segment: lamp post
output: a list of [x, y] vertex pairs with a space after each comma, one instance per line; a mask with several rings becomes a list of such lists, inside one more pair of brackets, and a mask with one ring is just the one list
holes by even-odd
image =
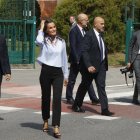
[[24, 6], [23, 17], [24, 15], [23, 21], [23, 25], [24, 33], [23, 31], [24, 36], [23, 34], [23, 39], [22, 52], [22, 60], [23, 64], [24, 64], [26, 60], [25, 57], [25, 51], [27, 46], [26, 41], [26, 36], [27, 38], [26, 31], [27, 27], [26, 26], [27, 20], [26, 16], [27, 17], [26, 13], [27, 11], [27, 0], [23, 0], [24, 4], [23, 2]]
[[133, 24], [134, 24], [135, 16], [135, 0], [132, 0], [131, 7], [130, 5], [131, 9], [130, 12], [131, 10], [130, 18], [127, 19], [127, 10], [126, 13], [126, 40], [125, 45], [126, 43], [125, 53], [126, 51], [125, 59], [125, 63], [129, 62], [128, 61], [128, 53], [129, 43], [134, 29]]

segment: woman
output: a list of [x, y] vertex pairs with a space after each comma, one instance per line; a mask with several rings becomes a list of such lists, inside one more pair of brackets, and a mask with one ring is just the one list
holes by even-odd
[[55, 23], [51, 20], [50, 19], [46, 20], [42, 20], [41, 22], [41, 26], [36, 39], [36, 43], [41, 47], [41, 51], [40, 55], [37, 59], [37, 60], [41, 65], [42, 67], [40, 77], [40, 82], [42, 93], [42, 117], [44, 121], [43, 130], [44, 132], [48, 131], [48, 120], [50, 117], [50, 111], [51, 91], [51, 85], [53, 89], [52, 114], [52, 126], [54, 127], [53, 132], [55, 137], [58, 138], [61, 136], [59, 128], [60, 127], [61, 109], [61, 100], [63, 84], [63, 78], [64, 80], [64, 85], [67, 85], [68, 80], [68, 69], [67, 58], [65, 41], [57, 35], [57, 31]]
[[4, 36], [0, 34], [0, 98], [1, 96], [1, 87], [3, 76], [4, 76], [6, 81], [9, 81], [11, 78], [11, 70], [9, 60], [8, 54], [8, 50], [5, 37]]

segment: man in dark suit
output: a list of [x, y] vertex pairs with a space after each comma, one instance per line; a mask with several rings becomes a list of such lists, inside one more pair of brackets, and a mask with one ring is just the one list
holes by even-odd
[[5, 37], [2, 35], [0, 35], [0, 96], [1, 94], [1, 86], [3, 74], [5, 76], [5, 80], [8, 80], [6, 81], [10, 80], [11, 76], [11, 71], [9, 61], [8, 53]]
[[128, 65], [126, 66], [130, 67], [132, 64], [135, 73], [136, 81], [134, 91], [132, 103], [136, 105], [140, 105], [140, 102], [138, 100], [138, 95], [140, 95], [140, 30], [139, 30], [135, 32], [134, 33], [132, 36], [129, 47], [129, 54]]
[[[79, 67], [79, 63], [81, 55], [81, 47], [84, 36], [86, 32], [84, 30], [85, 27], [87, 27], [88, 20], [88, 16], [85, 14], [82, 13], [78, 15], [77, 22], [78, 22], [76, 26], [75, 26], [71, 29], [69, 34], [70, 50], [69, 60], [70, 64], [70, 72], [69, 76], [68, 83], [66, 91], [66, 95], [67, 103], [73, 104], [74, 100], [72, 96], [73, 94], [73, 90], [76, 80], [78, 74], [80, 70]], [[93, 104], [95, 104], [99, 103], [99, 99], [98, 98], [97, 99], [92, 83], [88, 90], [89, 97]]]
[[71, 25], [71, 29], [76, 26], [77, 22], [76, 24], [76, 20], [74, 16], [70, 16], [69, 20]]
[[110, 116], [114, 114], [115, 113], [110, 112], [108, 108], [108, 101], [105, 89], [105, 87], [106, 71], [108, 70], [107, 51], [107, 50], [102, 37], [101, 34], [102, 33], [104, 32], [104, 19], [100, 17], [96, 17], [94, 20], [94, 28], [88, 31], [84, 39], [82, 46], [82, 55], [80, 63], [80, 70], [82, 74], [82, 80], [78, 88], [76, 96], [75, 101], [72, 107], [73, 111], [78, 112], [85, 112], [85, 111], [82, 107], [84, 97], [93, 80], [94, 78], [96, 83], [99, 98], [101, 106], [101, 114], [103, 115]]

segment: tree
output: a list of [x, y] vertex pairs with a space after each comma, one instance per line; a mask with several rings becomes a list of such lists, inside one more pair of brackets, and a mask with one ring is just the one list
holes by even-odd
[[23, 15], [23, 11], [22, 11], [23, 9], [22, 4], [23, 6], [23, 2], [18, 0], [14, 0], [10, 1], [12, 0], [8, 0], [4, 1], [6, 0], [1, 0], [0, 3], [0, 18], [3, 19], [21, 19]]
[[75, 16], [82, 12], [88, 14], [89, 16], [89, 20], [92, 27], [92, 25], [94, 17], [98, 16], [102, 16], [105, 20], [106, 23], [105, 38], [106, 43], [109, 50], [109, 52], [114, 52], [122, 50], [122, 46], [124, 46], [125, 34], [125, 24], [123, 20], [122, 22], [122, 10], [125, 6], [130, 0], [105, 0], [107, 1], [101, 0], [63, 0], [62, 2], [56, 9], [54, 17], [53, 17], [57, 25], [59, 33], [67, 40], [68, 39], [69, 25], [69, 16], [71, 15], [75, 15]]
[[[0, 0], [0, 17], [1, 19], [12, 20], [16, 20], [23, 19], [24, 3], [26, 1], [22, 0]], [[26, 2], [27, 6], [26, 4], [26, 11], [27, 9], [26, 13], [27, 15], [27, 11], [30, 10], [32, 15], [34, 14], [33, 7], [34, 1], [36, 0], [27, 0]]]

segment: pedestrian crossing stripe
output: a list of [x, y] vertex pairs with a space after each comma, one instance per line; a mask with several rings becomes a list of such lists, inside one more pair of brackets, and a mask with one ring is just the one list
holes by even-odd
[[[64, 112], [61, 112], [61, 115], [66, 115], [71, 113]], [[41, 114], [40, 110], [39, 112], [35, 112], [33, 113], [40, 114]], [[50, 111], [50, 115], [52, 115], [52, 111]]]
[[[107, 120], [111, 120], [120, 119], [120, 117], [116, 117], [106, 116], [97, 115], [93, 115], [91, 116], [83, 117], [89, 119], [94, 119]], [[61, 116], [62, 115], [70, 114], [71, 113], [61, 112]], [[33, 113], [40, 114], [41, 114], [41, 112], [35, 112]], [[50, 115], [52, 115], [52, 111], [50, 111]]]
[[0, 106], [0, 110], [12, 111], [13, 110], [21, 110], [23, 108], [10, 107], [4, 106]]
[[133, 95], [133, 91], [130, 91], [126, 92], [119, 92], [111, 94], [107, 94], [108, 99], [116, 98], [125, 97], [129, 97]]
[[120, 102], [109, 102], [109, 104], [120, 105], [124, 105], [125, 106], [130, 105], [134, 105], [132, 103]]
[[[120, 92], [109, 94], [107, 94], [108, 99], [118, 98], [125, 97], [129, 97], [133, 95], [133, 91], [128, 91], [130, 92]], [[84, 101], [90, 101], [89, 96], [85, 96]]]
[[97, 115], [93, 115], [91, 116], [83, 117], [89, 119], [93, 119], [106, 120], [111, 120], [120, 119], [120, 117], [116, 117], [106, 116]]
[[0, 112], [3, 113], [11, 112], [16, 111], [22, 110], [22, 108], [10, 107], [4, 106], [0, 106]]

